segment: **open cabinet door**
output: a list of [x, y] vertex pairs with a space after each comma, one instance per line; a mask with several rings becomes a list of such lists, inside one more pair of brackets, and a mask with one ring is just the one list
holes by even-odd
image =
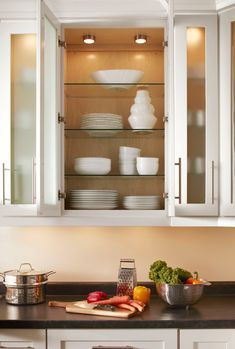
[[60, 165], [61, 143], [61, 127], [58, 121], [58, 117], [60, 110], [60, 50], [58, 46], [58, 40], [60, 33], [60, 26], [58, 21], [46, 5], [43, 0], [38, 0], [38, 20], [39, 24], [38, 31], [38, 60], [38, 114], [38, 125], [37, 129], [40, 130], [40, 137], [38, 137], [40, 144], [38, 148], [39, 153], [38, 156], [40, 160], [39, 164], [40, 168], [38, 172], [40, 173], [37, 184], [37, 198], [39, 198], [39, 210], [38, 214], [42, 216], [59, 216], [61, 213], [61, 203], [59, 199], [58, 194], [60, 187], [60, 177], [61, 169]]

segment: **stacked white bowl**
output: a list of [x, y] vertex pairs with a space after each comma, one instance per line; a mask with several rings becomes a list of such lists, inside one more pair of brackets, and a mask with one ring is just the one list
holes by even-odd
[[81, 157], [79, 158], [75, 158], [74, 164], [74, 168], [75, 172], [81, 175], [107, 175], [111, 170], [111, 159], [107, 158], [99, 157]]
[[131, 107], [130, 112], [131, 110], [131, 114], [128, 119], [130, 125], [132, 129], [152, 129], [156, 123], [157, 119], [154, 115], [154, 111], [155, 111], [153, 106], [151, 103], [151, 99], [147, 90], [143, 89], [144, 90], [138, 90], [135, 98], [135, 102]]
[[136, 164], [136, 158], [140, 155], [140, 151], [142, 151], [138, 148], [122, 146], [120, 146], [119, 151], [119, 170], [120, 174], [125, 175], [135, 175], [139, 173], [137, 173]]
[[132, 210], [154, 210], [162, 208], [160, 204], [161, 198], [160, 196], [124, 196], [123, 200], [123, 204], [124, 208]]

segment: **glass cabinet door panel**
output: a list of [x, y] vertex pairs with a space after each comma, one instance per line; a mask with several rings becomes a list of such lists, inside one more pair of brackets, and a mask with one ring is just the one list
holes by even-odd
[[205, 74], [205, 28], [193, 27], [189, 27], [186, 34], [187, 36], [187, 135], [187, 161], [188, 165], [187, 184], [187, 202], [192, 204], [195, 203], [205, 203], [205, 123], [205, 91], [206, 87]]
[[174, 49], [175, 61], [175, 71], [174, 76], [175, 94], [174, 98], [175, 112], [175, 214], [179, 216], [212, 216], [218, 214], [218, 84], [217, 77], [218, 73], [217, 60], [217, 39], [215, 34], [217, 31], [217, 19], [216, 15], [191, 16], [177, 15], [175, 19], [175, 45]]
[[11, 204], [31, 204], [35, 203], [35, 168], [36, 146], [36, 38], [34, 34], [13, 34], [11, 37]]
[[235, 216], [235, 9], [233, 8], [221, 13], [219, 17], [220, 27], [220, 116], [220, 195], [221, 200], [220, 213], [223, 216]]

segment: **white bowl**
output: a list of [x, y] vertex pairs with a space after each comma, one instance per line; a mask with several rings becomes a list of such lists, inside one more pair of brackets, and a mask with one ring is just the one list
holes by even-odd
[[134, 175], [138, 174], [136, 167], [136, 162], [134, 161], [130, 162], [119, 162], [119, 171], [121, 175]]
[[124, 85], [127, 84], [138, 83], [142, 78], [144, 74], [144, 72], [139, 70], [118, 69], [114, 69], [110, 70], [99, 70], [91, 73], [91, 77], [98, 83], [105, 84], [111, 84], [109, 85], [102, 86], [109, 89], [115, 88], [118, 89], [128, 89], [132, 86], [130, 85]]
[[128, 121], [132, 129], [153, 129], [157, 121], [157, 119], [153, 114], [149, 113], [144, 113], [140, 114], [131, 114], [128, 119]]
[[90, 157], [88, 158], [76, 158], [75, 161], [74, 169], [76, 173], [83, 175], [104, 175], [108, 174], [111, 170], [111, 159], [107, 158]]
[[126, 159], [127, 160], [135, 159], [138, 156], [140, 156], [141, 149], [137, 148], [124, 146], [120, 146], [119, 149], [119, 159], [124, 160]]
[[159, 167], [159, 158], [143, 157], [137, 157], [136, 161], [136, 165], [138, 173], [141, 175], [156, 175], [158, 171]]

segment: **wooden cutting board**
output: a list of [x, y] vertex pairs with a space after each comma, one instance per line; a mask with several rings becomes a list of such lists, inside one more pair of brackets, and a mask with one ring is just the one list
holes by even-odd
[[84, 314], [102, 316], [116, 317], [123, 318], [128, 318], [135, 315], [138, 311], [131, 311], [123, 309], [118, 309], [118, 308], [113, 311], [102, 310], [94, 309], [94, 305], [90, 303], [89, 305], [86, 300], [84, 301], [78, 301], [70, 305], [70, 304], [66, 306], [66, 312]]

